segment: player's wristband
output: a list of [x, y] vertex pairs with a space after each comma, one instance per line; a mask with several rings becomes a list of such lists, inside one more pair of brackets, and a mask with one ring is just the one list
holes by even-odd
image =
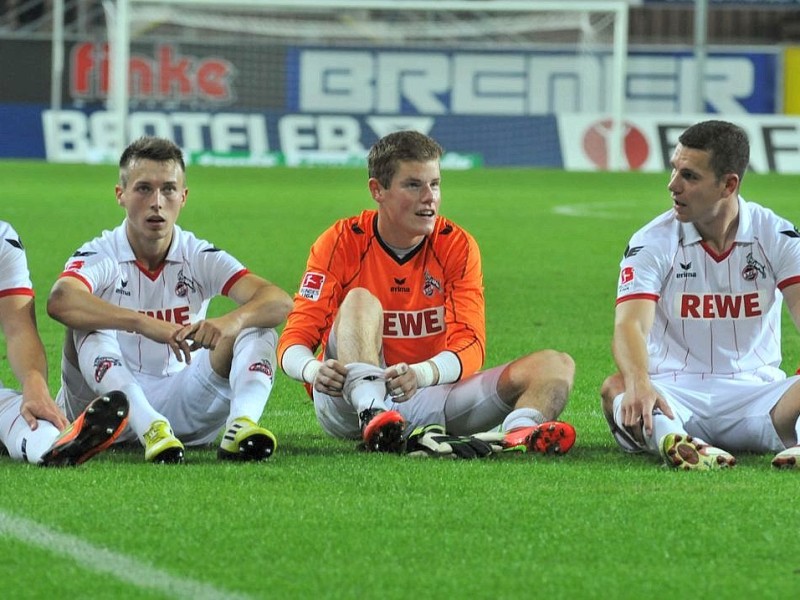
[[435, 368], [434, 364], [429, 361], [426, 361], [421, 363], [416, 363], [409, 366], [416, 374], [418, 388], [431, 386], [436, 384], [438, 379], [438, 373], [434, 370]]
[[322, 362], [316, 359], [310, 359], [304, 366], [302, 370], [302, 377], [303, 381], [312, 385], [318, 372], [322, 366]]

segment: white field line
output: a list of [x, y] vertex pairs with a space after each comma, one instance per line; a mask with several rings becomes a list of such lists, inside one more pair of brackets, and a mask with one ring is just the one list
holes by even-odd
[[631, 201], [615, 201], [611, 202], [600, 202], [577, 204], [558, 205], [552, 208], [553, 213], [564, 216], [588, 218], [613, 219], [617, 219], [626, 214], [629, 210], [631, 205]]
[[199, 581], [175, 576], [144, 563], [131, 558], [91, 544], [74, 536], [45, 527], [33, 521], [0, 511], [0, 536], [13, 538], [28, 545], [34, 546], [60, 556], [68, 556], [86, 570], [109, 575], [140, 588], [160, 592], [170, 598], [184, 598], [196, 600], [251, 600], [250, 596], [234, 593]]

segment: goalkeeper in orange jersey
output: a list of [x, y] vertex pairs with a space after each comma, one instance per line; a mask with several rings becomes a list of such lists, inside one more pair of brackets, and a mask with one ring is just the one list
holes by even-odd
[[328, 434], [338, 438], [363, 440], [365, 450], [469, 458], [509, 449], [545, 453], [566, 453], [576, 440], [573, 426], [557, 420], [567, 402], [574, 378], [574, 363], [570, 355], [552, 350], [540, 350], [497, 367], [482, 370], [485, 354], [485, 308], [480, 251], [472, 235], [439, 214], [441, 195], [440, 159], [444, 150], [434, 139], [414, 131], [401, 131], [384, 136], [371, 148], [368, 158], [368, 189], [378, 208], [336, 222], [313, 243], [302, 280], [278, 348], [279, 364], [288, 376], [309, 385], [319, 423]]

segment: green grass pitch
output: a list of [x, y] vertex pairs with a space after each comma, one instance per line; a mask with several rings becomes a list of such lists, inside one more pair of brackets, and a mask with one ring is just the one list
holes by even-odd
[[[211, 449], [189, 449], [185, 466], [145, 465], [142, 451], [111, 451], [74, 470], [47, 470], [0, 458], [0, 595], [10, 598], [487, 598], [648, 598], [660, 595], [705, 598], [797, 598], [800, 594], [798, 474], [771, 470], [768, 456], [740, 455], [738, 468], [728, 472], [692, 473], [666, 471], [655, 459], [626, 456], [615, 446], [599, 409], [598, 388], [613, 366], [609, 350], [619, 258], [632, 232], [669, 206], [666, 174], [570, 173], [546, 170], [445, 171], [441, 212], [467, 228], [482, 246], [486, 294], [489, 367], [542, 347], [568, 351], [577, 361], [576, 385], [564, 417], [578, 428], [577, 446], [565, 457], [509, 456], [478, 462], [425, 461], [356, 453], [353, 443], [330, 439], [320, 431], [302, 387], [280, 374], [262, 422], [280, 439], [276, 454], [265, 464], [220, 464]], [[248, 169], [189, 167], [190, 194], [179, 224], [233, 253], [251, 269], [292, 292], [296, 291], [311, 242], [333, 220], [371, 206], [363, 169]], [[0, 162], [0, 219], [12, 222], [26, 244], [36, 290], [39, 325], [48, 351], [52, 392], [57, 390], [62, 328], [44, 312], [47, 293], [69, 255], [84, 241], [122, 221], [123, 213], [114, 200], [115, 167]], [[799, 177], [750, 174], [744, 179], [744, 196], [800, 222]], [[785, 368], [792, 372], [800, 360], [799, 337], [785, 318]], [[16, 387], [1, 345], [0, 380]], [[211, 311], [227, 308], [222, 300]]]

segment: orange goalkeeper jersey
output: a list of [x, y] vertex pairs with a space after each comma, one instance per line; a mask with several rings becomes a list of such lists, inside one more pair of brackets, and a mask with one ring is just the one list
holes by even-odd
[[358, 287], [366, 288], [379, 299], [384, 311], [383, 352], [387, 365], [422, 362], [445, 350], [455, 353], [460, 361], [462, 379], [480, 369], [485, 357], [485, 309], [480, 253], [476, 242], [466, 231], [440, 216], [431, 235], [411, 253], [399, 260], [377, 235], [377, 210], [366, 210], [358, 216], [337, 221], [318, 238], [311, 248], [305, 272], [290, 315], [279, 342], [278, 357], [281, 365], [285, 349], [299, 343], [315, 352], [322, 345], [323, 349], [338, 309], [349, 290]]

